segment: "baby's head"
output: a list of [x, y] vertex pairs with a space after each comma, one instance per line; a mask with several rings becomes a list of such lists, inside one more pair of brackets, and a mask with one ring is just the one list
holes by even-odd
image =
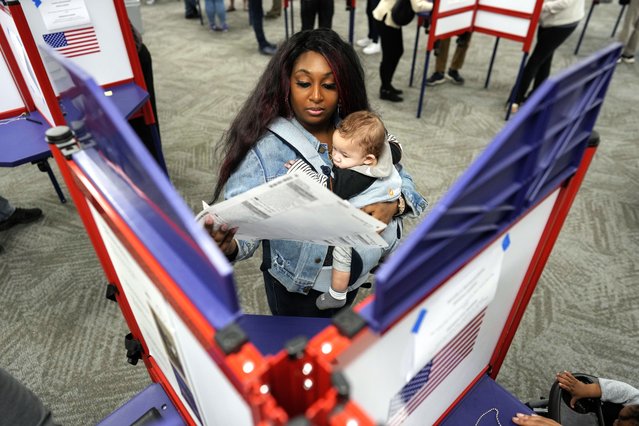
[[379, 116], [373, 112], [365, 111], [359, 111], [350, 114], [341, 121], [337, 127], [333, 135], [332, 158], [333, 164], [340, 169], [350, 168], [356, 166], [365, 165], [374, 166], [382, 152], [384, 144], [386, 140], [386, 130]]

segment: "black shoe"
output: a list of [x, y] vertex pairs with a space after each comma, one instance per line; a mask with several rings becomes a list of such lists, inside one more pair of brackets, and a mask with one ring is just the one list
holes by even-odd
[[396, 93], [389, 89], [380, 89], [380, 99], [385, 100], [387, 100], [393, 102], [402, 102], [403, 98]]
[[463, 85], [465, 81], [463, 77], [459, 74], [458, 70], [449, 69], [447, 74], [446, 77], [447, 78], [454, 84], [459, 85]]
[[275, 54], [277, 50], [277, 46], [269, 43], [259, 48], [259, 51], [261, 54], [271, 56]]
[[38, 208], [28, 209], [16, 208], [14, 212], [11, 216], [5, 220], [0, 222], [0, 231], [6, 230], [18, 224], [24, 224], [32, 222], [42, 217], [42, 210]]
[[201, 16], [197, 13], [189, 13], [185, 15], [185, 19], [199, 19], [200, 17]]
[[441, 72], [435, 72], [427, 79], [426, 84], [428, 86], [434, 86], [445, 83], [446, 79], [443, 73]]
[[390, 89], [389, 90], [394, 93], [398, 95], [399, 95], [403, 94], [403, 90], [397, 89], [391, 85]]
[[0, 254], [4, 252], [4, 248], [1, 244], [0, 247]]

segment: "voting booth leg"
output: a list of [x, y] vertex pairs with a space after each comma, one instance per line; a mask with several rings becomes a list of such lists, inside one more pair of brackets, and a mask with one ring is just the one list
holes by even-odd
[[418, 20], [416, 33], [413, 52], [411, 68], [409, 83], [409, 87], [413, 86], [414, 73], [418, 48], [419, 39], [421, 23], [421, 18], [418, 19]]
[[576, 46], [574, 53], [576, 55], [578, 54], [580, 47], [592, 14], [594, 9], [596, 5], [595, 1], [593, 0], [583, 27]]
[[499, 43], [500, 39], [500, 37], [496, 37], [496, 38], [493, 50], [490, 61], [485, 83], [484, 88], [488, 88], [493, 67], [495, 58]]
[[283, 9], [284, 18], [285, 34], [285, 40], [288, 40], [289, 38], [289, 34], [288, 15], [288, 7], [287, 3], [286, 3]]
[[[599, 143], [599, 137], [597, 132], [593, 131], [588, 142], [588, 146], [585, 151], [576, 173], [568, 182], [562, 191], [551, 215], [555, 219], [549, 222], [535, 254], [536, 261], [531, 263], [520, 291], [519, 303], [523, 306], [527, 306], [531, 298], [537, 283], [544, 269], [562, 227], [567, 217], [573, 202], [583, 181]], [[498, 344], [497, 349], [493, 355], [490, 363], [492, 367], [490, 374], [491, 378], [496, 378], [520, 322], [524, 313], [523, 309], [510, 318], [511, 323], [505, 328], [500, 340], [503, 344]]]
[[511, 113], [511, 109], [514, 102], [514, 97], [518, 91], [520, 86], [523, 75], [523, 71], [527, 60], [528, 53], [526, 52], [523, 56], [519, 69], [515, 84], [513, 89], [509, 97], [507, 104], [507, 109], [505, 118], [506, 122], [509, 118]]
[[621, 9], [611, 34], [611, 38], [615, 36], [617, 30], [627, 5], [625, 4], [623, 5], [622, 5]]
[[60, 202], [64, 204], [67, 201], [53, 172], [49, 164], [47, 159], [37, 162], [38, 169], [43, 172], [46, 172], [48, 175], [60, 200]]
[[431, 51], [427, 50], [425, 58], [424, 68], [423, 70], [422, 81], [419, 100], [418, 103], [417, 118], [421, 118], [422, 107], [423, 101], [426, 85], [428, 70], [429, 60], [430, 56], [430, 52]]

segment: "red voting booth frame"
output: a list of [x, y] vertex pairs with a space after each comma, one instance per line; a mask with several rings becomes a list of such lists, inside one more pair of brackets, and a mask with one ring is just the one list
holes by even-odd
[[[0, 4], [1, 11], [9, 14], [15, 23], [18, 34], [25, 48], [26, 53], [53, 119], [52, 126], [66, 124], [60, 107], [26, 18], [19, 1], [8, 1], [6, 6]], [[79, 193], [76, 185], [72, 184], [73, 178], [67, 166], [57, 147], [51, 144], [50, 148], [75, 204], [109, 282], [113, 282], [116, 275], [89, 211], [83, 196]], [[133, 82], [145, 91], [147, 90], [126, 10], [123, 0], [113, 0], [114, 7], [125, 43], [127, 53], [133, 72], [133, 79], [112, 82], [104, 87], [109, 88], [123, 84]], [[4, 32], [0, 32], [0, 47], [27, 108], [28, 112], [36, 110], [34, 104], [19, 67], [6, 38]], [[143, 115], [146, 124], [156, 124], [155, 118], [148, 99], [134, 116]], [[26, 111], [16, 111], [16, 116]]]
[[[280, 394], [287, 396], [288, 411], [303, 412], [312, 424], [343, 425], [350, 419], [357, 419], [359, 425], [371, 425], [375, 424], [355, 402], [348, 400], [338, 414], [332, 414], [336, 406], [343, 403], [331, 380], [332, 365], [335, 359], [352, 344], [358, 335], [347, 337], [334, 325], [329, 326], [310, 340], [302, 358], [292, 359], [284, 350], [273, 356], [264, 356], [249, 342], [241, 346], [238, 352], [226, 355], [215, 343], [216, 330], [209, 324], [184, 294], [180, 287], [163, 269], [153, 255], [118, 214], [92, 182], [74, 162], [60, 157], [73, 178], [68, 184], [83, 203], [90, 203], [134, 256], [173, 307], [190, 325], [200, 343], [224, 371], [228, 378], [253, 409], [255, 425], [286, 424], [288, 416], [271, 394], [265, 395], [259, 390], [264, 376], [280, 377]], [[575, 175], [562, 184], [551, 214], [538, 245], [490, 363], [468, 386], [467, 391], [487, 372], [494, 379], [498, 373], [525, 310], [596, 150], [596, 146], [591, 146], [587, 150]], [[143, 354], [148, 354], [147, 347], [98, 232], [86, 226], [109, 281], [117, 287], [116, 299], [134, 338], [140, 341]], [[188, 425], [196, 424], [152, 357], [144, 355], [143, 360], [153, 381], [161, 384]], [[301, 394], [295, 391], [306, 377], [299, 373], [306, 362], [314, 365], [317, 393], [325, 395], [317, 400], [314, 394]], [[93, 224], [88, 208], [81, 208], [80, 212], [85, 224]], [[436, 423], [443, 420], [463, 396], [464, 392]], [[355, 308], [360, 311], [374, 296], [370, 296]], [[329, 343], [333, 350], [327, 354], [322, 348]], [[248, 375], [245, 368], [248, 363], [255, 367]]]
[[[484, 88], [488, 87], [491, 74], [500, 38], [504, 38], [521, 43], [524, 55], [520, 64], [519, 71], [515, 84], [518, 85], [534, 36], [543, 2], [542, 0], [536, 0], [535, 7], [531, 13], [527, 13], [483, 4], [478, 0], [474, 4], [440, 12], [442, 0], [436, 0], [430, 16], [431, 21], [422, 78], [421, 88], [416, 118], [421, 118], [430, 54], [434, 48], [437, 41], [461, 35], [466, 32], [476, 32], [491, 35], [496, 37]], [[488, 12], [499, 16], [521, 18], [529, 21], [525, 37], [492, 28], [478, 26], [475, 21], [478, 12]], [[471, 24], [437, 35], [438, 22], [442, 19], [458, 16], [469, 12], [473, 14]], [[417, 24], [417, 32], [409, 85], [412, 86], [416, 55], [420, 29], [423, 24], [425, 17], [421, 16]]]
[[[187, 324], [198, 342], [221, 369], [228, 380], [250, 407], [254, 423], [260, 425], [284, 425], [291, 419], [289, 413], [303, 413], [312, 424], [343, 425], [354, 419], [361, 425], [373, 425], [376, 423], [358, 403], [343, 396], [332, 377], [336, 359], [355, 344], [361, 350], [372, 343], [359, 339], [368, 327], [346, 335], [338, 324], [328, 326], [310, 339], [303, 352], [294, 357], [284, 349], [273, 355], [263, 355], [250, 340], [228, 353], [219, 346], [216, 339], [224, 330], [213, 327], [185, 294], [182, 288], [166, 271], [152, 252], [119, 214], [92, 180], [75, 162], [72, 156], [63, 156], [55, 147], [61, 168], [67, 170], [70, 178], [67, 182], [109, 281], [116, 288], [115, 296], [133, 336], [141, 345], [141, 357], [153, 381], [161, 384], [187, 424], [198, 424], [149, 353], [148, 348], [96, 224], [90, 209], [95, 210], [141, 266], [172, 307]], [[528, 303], [597, 148], [593, 145], [587, 148], [575, 173], [557, 185], [557, 196], [516, 297], [489, 362], [435, 423], [442, 422], [464, 395], [487, 373], [494, 378], [498, 373]], [[305, 364], [311, 365], [315, 391], [304, 393], [298, 391], [309, 376], [302, 373]], [[413, 304], [414, 308], [453, 276], [455, 271]], [[405, 317], [401, 315], [381, 331], [382, 336]], [[370, 296], [354, 309], [359, 312], [374, 300], [374, 296]], [[525, 215], [494, 239], [499, 239], [526, 216]], [[262, 391], [264, 382], [272, 385], [269, 392]], [[324, 350], [328, 344], [332, 350]], [[459, 270], [473, 259], [469, 259]]]

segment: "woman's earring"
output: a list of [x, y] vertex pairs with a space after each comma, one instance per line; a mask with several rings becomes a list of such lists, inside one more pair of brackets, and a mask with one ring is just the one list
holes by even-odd
[[339, 118], [342, 118], [341, 109], [341, 102], [338, 102], [337, 110], [337, 114]]

